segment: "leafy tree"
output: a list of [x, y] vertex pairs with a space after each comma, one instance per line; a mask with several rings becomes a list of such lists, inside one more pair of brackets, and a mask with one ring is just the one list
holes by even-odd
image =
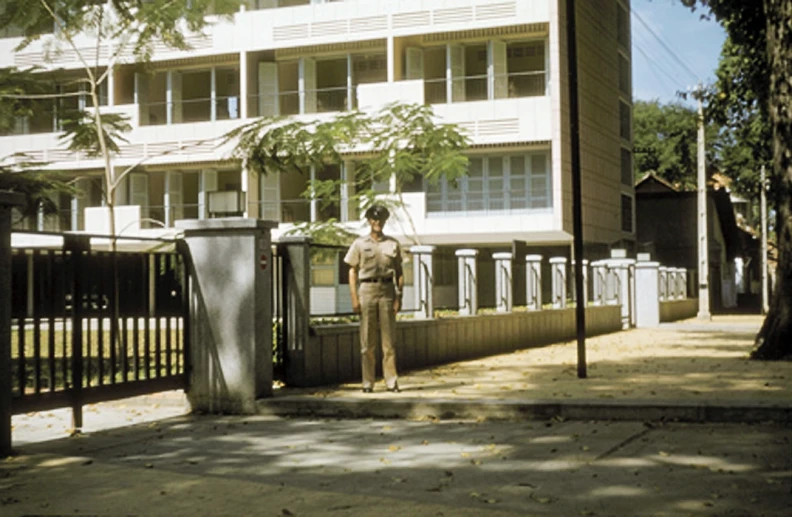
[[[658, 100], [652, 101], [636, 101], [633, 107], [635, 170], [639, 178], [649, 172], [654, 172], [659, 176], [682, 190], [695, 190], [697, 181], [697, 114], [695, 110], [680, 103], [661, 104]], [[718, 140], [718, 130], [713, 124], [707, 126], [708, 162], [712, 163], [717, 146], [712, 144]]]
[[[100, 89], [117, 63], [131, 58], [137, 62], [148, 62], [155, 44], [161, 43], [175, 49], [188, 50], [187, 33], [200, 31], [207, 23], [206, 14], [228, 16], [237, 11], [243, 0], [7, 0], [0, 16], [0, 29], [12, 26], [22, 31], [23, 40], [15, 50], [20, 51], [39, 39], [46, 43], [45, 59], [53, 63], [59, 53], [67, 49], [76, 55], [81, 67], [78, 82], [85, 90], [71, 95], [85, 95], [91, 108], [70, 113], [62, 122], [63, 136], [70, 150], [80, 150], [103, 160], [105, 197], [110, 214], [111, 234], [115, 235], [114, 209], [116, 202], [116, 191], [131, 168], [118, 173], [111, 165], [111, 158], [118, 150], [118, 140], [131, 128], [123, 116], [101, 113]], [[0, 129], [8, 126], [9, 115], [24, 116], [34, 103], [44, 98], [61, 97], [50, 88], [52, 75], [7, 69], [0, 71], [0, 78], [12, 78], [13, 89], [0, 89], [0, 99], [14, 101], [10, 106], [0, 108]], [[91, 52], [75, 43], [78, 36], [92, 38]], [[109, 56], [100, 58], [100, 51], [110, 46]]]
[[[438, 123], [430, 106], [392, 103], [373, 113], [351, 112], [326, 121], [307, 121], [279, 118], [263, 118], [234, 130], [226, 136], [226, 140], [235, 142], [234, 157], [244, 161], [251, 170], [262, 174], [299, 171], [306, 173], [310, 168], [342, 163], [344, 152], [355, 149], [364, 153], [364, 158], [357, 162], [354, 178], [346, 179], [314, 180], [307, 185], [302, 197], [319, 202], [323, 206], [341, 204], [341, 190], [346, 188], [351, 206], [365, 209], [376, 201], [396, 209], [404, 207], [403, 189], [406, 185], [425, 180], [434, 185], [443, 178], [452, 183], [467, 173], [467, 159], [463, 153], [469, 141], [454, 125]], [[295, 231], [312, 235], [317, 241], [338, 243], [347, 241], [350, 234], [334, 220], [300, 225]], [[376, 185], [389, 184], [392, 178], [394, 189], [385, 193]], [[414, 236], [414, 223], [408, 220]]]
[[741, 65], [742, 79], [740, 86], [746, 99], [754, 98], [761, 111], [766, 112], [772, 136], [771, 173], [773, 180], [772, 187], [777, 209], [776, 229], [778, 256], [776, 283], [768, 314], [758, 335], [752, 357], [759, 359], [778, 359], [792, 355], [792, 109], [792, 89], [788, 80], [792, 75], [792, 31], [789, 24], [792, 19], [792, 0], [766, 0], [751, 2], [740, 0], [679, 0], [689, 7], [705, 6], [725, 28], [732, 44], [736, 46], [745, 63]]

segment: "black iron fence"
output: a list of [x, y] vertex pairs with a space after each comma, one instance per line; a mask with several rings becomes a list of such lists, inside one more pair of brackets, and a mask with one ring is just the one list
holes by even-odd
[[15, 248], [12, 253], [12, 413], [68, 407], [73, 407], [75, 427], [82, 426], [82, 405], [170, 389], [185, 388], [188, 360], [188, 281], [184, 261], [173, 242], [117, 239], [118, 246], [125, 249], [134, 245], [139, 251], [108, 251], [110, 239], [102, 239], [102, 249], [91, 249], [91, 237], [66, 235], [60, 248]]

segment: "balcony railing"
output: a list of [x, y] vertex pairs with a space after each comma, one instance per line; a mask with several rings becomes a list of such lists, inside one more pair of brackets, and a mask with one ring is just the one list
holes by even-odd
[[169, 122], [173, 124], [225, 120], [235, 120], [241, 118], [241, 112], [240, 97], [236, 95], [230, 96], [220, 96], [212, 98], [202, 98], [190, 99], [172, 102], [148, 102], [140, 105], [140, 114], [141, 125], [163, 125]]
[[[546, 74], [543, 70], [538, 72], [523, 72], [495, 75], [493, 79], [493, 88], [492, 97], [497, 98], [514, 98], [544, 96], [546, 92]], [[452, 95], [452, 102], [463, 102], [485, 100], [490, 98], [489, 86], [491, 78], [487, 75], [474, 75], [454, 78], [451, 85]], [[448, 78], [425, 79], [425, 100], [427, 104], [440, 104], [448, 102]]]

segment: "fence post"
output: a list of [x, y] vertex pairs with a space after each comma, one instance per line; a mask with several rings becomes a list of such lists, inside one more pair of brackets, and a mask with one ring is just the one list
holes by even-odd
[[660, 302], [668, 300], [668, 279], [668, 272], [669, 268], [665, 266], [659, 266], [659, 291], [658, 295]]
[[688, 283], [687, 276], [687, 270], [684, 268], [678, 268], [679, 276], [679, 291], [680, 299], [686, 299], [688, 295], [687, 292], [687, 287]]
[[71, 275], [72, 280], [71, 289], [71, 301], [72, 311], [71, 316], [72, 390], [71, 400], [72, 410], [72, 427], [75, 432], [79, 432], [83, 426], [83, 400], [82, 393], [84, 372], [83, 355], [83, 336], [82, 332], [83, 322], [83, 310], [89, 301], [87, 296], [83, 297], [83, 286], [86, 257], [91, 253], [90, 237], [78, 234], [64, 233], [63, 250], [70, 253]]
[[427, 319], [433, 317], [433, 278], [432, 274], [434, 246], [417, 245], [411, 247], [410, 251], [413, 255], [413, 279], [415, 298], [415, 305], [416, 309], [415, 316], [416, 319]]
[[512, 313], [513, 303], [512, 265], [513, 254], [509, 252], [499, 252], [492, 255], [495, 262], [496, 312]]
[[609, 265], [615, 274], [617, 295], [622, 308], [621, 309], [622, 320], [624, 330], [635, 325], [635, 265], [636, 261], [634, 259], [618, 258], [609, 260]]
[[472, 249], [461, 249], [454, 252], [458, 258], [458, 265], [459, 285], [458, 289], [459, 297], [459, 315], [476, 315], [478, 310], [477, 287], [477, 268], [476, 259], [478, 254], [478, 250]]
[[648, 261], [638, 261], [635, 266], [636, 301], [635, 302], [636, 311], [635, 320], [636, 327], [655, 327], [659, 325], [660, 321], [659, 263]]
[[306, 236], [284, 236], [279, 239], [279, 254], [282, 258], [282, 287], [284, 296], [281, 317], [284, 361], [285, 383], [291, 386], [305, 386], [307, 379], [313, 379], [313, 383], [321, 376], [321, 357], [316, 353], [310, 353], [309, 342], [311, 302], [310, 292], [311, 264], [310, 250], [311, 238]]
[[593, 278], [592, 287], [593, 288], [592, 299], [593, 305], [598, 306], [604, 306], [606, 303], [606, 292], [607, 288], [606, 284], [607, 268], [605, 261], [599, 260], [591, 263], [592, 274]]
[[6, 457], [12, 453], [11, 410], [12, 371], [11, 360], [11, 226], [12, 207], [24, 205], [25, 199], [22, 194], [0, 191], [0, 457]]
[[554, 257], [550, 259], [551, 268], [552, 304], [553, 308], [557, 309], [566, 307], [567, 290], [566, 273], [566, 267], [567, 259], [564, 257]]
[[542, 255], [526, 255], [526, 298], [527, 310], [534, 311], [542, 309], [542, 286], [541, 267]]
[[272, 395], [273, 370], [272, 357], [272, 279], [270, 271], [272, 264], [270, 231], [278, 223], [245, 218], [222, 218], [218, 219], [176, 221], [177, 227], [184, 230], [184, 241], [190, 278], [190, 313], [191, 361], [188, 398], [193, 410], [237, 414], [256, 413], [256, 398]]

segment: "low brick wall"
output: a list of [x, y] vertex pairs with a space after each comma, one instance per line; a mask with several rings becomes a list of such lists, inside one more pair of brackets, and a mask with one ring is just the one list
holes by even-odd
[[[576, 338], [575, 308], [566, 309], [421, 320], [399, 321], [397, 325], [397, 358], [399, 371], [405, 371], [494, 355], [571, 340]], [[328, 385], [360, 380], [359, 324], [313, 326], [305, 350], [289, 350], [286, 360], [286, 383], [291, 386], [309, 386]], [[618, 331], [622, 328], [620, 306], [588, 307], [586, 313], [587, 336], [592, 336]], [[378, 355], [378, 371], [382, 365]]]
[[686, 299], [660, 302], [660, 322], [671, 322], [679, 320], [691, 318], [696, 316], [698, 311], [698, 298], [688, 298]]

